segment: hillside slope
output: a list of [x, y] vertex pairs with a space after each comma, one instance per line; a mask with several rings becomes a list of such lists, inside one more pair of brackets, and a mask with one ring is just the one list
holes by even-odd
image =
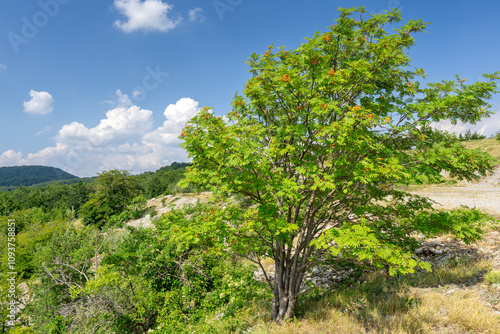
[[472, 149], [479, 149], [490, 154], [500, 162], [500, 142], [495, 138], [486, 138], [488, 139], [477, 140], [465, 141], [461, 143], [467, 148]]
[[78, 179], [78, 177], [68, 173], [58, 168], [46, 166], [15, 166], [11, 167], [0, 167], [0, 187], [19, 186], [17, 185], [29, 186], [45, 182], [66, 180], [73, 179]]

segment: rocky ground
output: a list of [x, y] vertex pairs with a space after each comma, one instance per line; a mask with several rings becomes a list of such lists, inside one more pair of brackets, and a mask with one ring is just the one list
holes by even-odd
[[149, 214], [139, 219], [129, 221], [127, 225], [134, 227], [143, 227], [148, 228], [153, 227], [152, 222], [163, 214], [167, 213], [175, 207], [180, 207], [191, 204], [192, 205], [196, 204], [199, 201], [207, 201], [212, 194], [208, 192], [203, 192], [198, 194], [191, 194], [169, 195], [151, 199], [147, 201], [146, 207], [154, 209], [156, 214], [152, 216]]
[[454, 186], [443, 187], [442, 185], [411, 188], [411, 192], [431, 199], [436, 202], [435, 207], [446, 209], [452, 209], [464, 205], [473, 208], [477, 208], [500, 219], [500, 166], [498, 166], [493, 173], [477, 182], [462, 182]]

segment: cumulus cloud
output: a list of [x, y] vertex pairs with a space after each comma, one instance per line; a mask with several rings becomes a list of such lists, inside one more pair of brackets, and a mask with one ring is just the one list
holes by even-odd
[[200, 22], [204, 21], [204, 18], [202, 14], [201, 14], [203, 11], [204, 10], [198, 7], [189, 11], [189, 20], [193, 22], [196, 21], [200, 21]]
[[84, 125], [75, 121], [69, 125], [65, 125], [60, 129], [56, 138], [57, 142], [70, 145], [83, 145], [89, 142], [93, 147], [98, 147], [120, 143], [125, 141], [137, 139], [151, 128], [152, 124], [152, 111], [141, 109], [137, 106], [132, 106], [128, 108], [120, 107], [110, 110], [106, 114], [106, 118], [101, 120], [99, 124], [93, 128], [88, 128]]
[[182, 98], [175, 104], [171, 104], [165, 109], [164, 114], [167, 119], [175, 122], [183, 124], [194, 116], [199, 110], [198, 106], [199, 104], [198, 102], [190, 98]]
[[162, 126], [144, 136], [145, 141], [152, 145], [165, 143], [174, 144], [180, 143], [180, 139], [178, 137], [184, 124], [190, 119], [199, 111], [198, 102], [190, 98], [182, 98], [175, 104], [171, 104], [165, 109], [164, 114], [167, 119], [164, 122]]
[[0, 155], [0, 166], [11, 166], [20, 165], [22, 161], [22, 152], [16, 152], [12, 150], [9, 150]]
[[120, 13], [126, 17], [126, 22], [119, 20], [115, 21], [115, 26], [117, 27], [127, 34], [139, 30], [146, 31], [144, 32], [155, 31], [166, 32], [174, 28], [181, 23], [182, 19], [180, 17], [174, 18], [169, 17], [168, 13], [172, 10], [173, 6], [160, 0], [147, 0], [143, 1], [139, 0], [114, 0], [114, 6]]
[[23, 102], [24, 111], [25, 113], [44, 115], [51, 113], [53, 111], [53, 107], [54, 101], [52, 96], [47, 92], [43, 91], [39, 92], [31, 89], [30, 93], [31, 100]]
[[48, 147], [35, 153], [31, 153], [25, 156], [20, 152], [10, 150], [0, 155], [0, 165], [37, 164], [55, 166], [79, 176], [95, 176], [98, 172], [111, 169], [125, 169], [135, 173], [154, 170], [176, 161], [186, 161], [187, 157], [185, 152], [179, 145], [181, 141], [178, 137], [185, 123], [199, 111], [198, 102], [190, 98], [182, 98], [174, 104], [168, 105], [164, 112], [165, 119], [160, 127], [153, 128], [153, 112], [134, 105], [127, 107], [117, 107], [108, 111], [96, 127], [89, 127], [76, 121], [63, 126], [54, 138], [56, 143], [54, 147]]
[[439, 130], [444, 130], [450, 132], [450, 133], [463, 134], [469, 129], [472, 133], [476, 132], [487, 137], [494, 135], [500, 128], [500, 110], [499, 110], [489, 117], [475, 124], [466, 124], [459, 122], [455, 125], [451, 124], [450, 120], [443, 120], [439, 122], [431, 124], [433, 127]]

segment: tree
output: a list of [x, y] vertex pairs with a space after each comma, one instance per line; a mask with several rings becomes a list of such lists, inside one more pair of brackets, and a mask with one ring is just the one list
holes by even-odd
[[[236, 95], [232, 101], [233, 110], [224, 118], [216, 116], [206, 107], [187, 123], [181, 134], [183, 146], [192, 158], [193, 164], [182, 183], [210, 188], [225, 203], [207, 214], [197, 233], [214, 233], [224, 242], [221, 248], [239, 253], [260, 266], [273, 293], [272, 318], [277, 321], [293, 317], [301, 284], [307, 269], [322, 257], [329, 256], [334, 260], [347, 259], [379, 267], [387, 265], [391, 275], [413, 273], [416, 267], [429, 269], [430, 265], [418, 260], [412, 253], [417, 244], [412, 236], [418, 231], [428, 236], [444, 231], [453, 233], [468, 243], [480, 237], [481, 229], [469, 219], [454, 219], [448, 214], [433, 210], [430, 200], [406, 192], [392, 185], [438, 180], [442, 170], [449, 171], [451, 176], [469, 180], [476, 179], [492, 169], [494, 161], [488, 154], [464, 148], [455, 137], [432, 127], [431, 123], [446, 120], [474, 123], [490, 114], [486, 101], [495, 91], [499, 72], [484, 76], [487, 81], [468, 84], [462, 78], [423, 85], [418, 80], [425, 77], [424, 69], [413, 69], [407, 50], [415, 44], [412, 34], [424, 31], [427, 24], [419, 20], [411, 20], [390, 34], [384, 29], [402, 19], [398, 10], [365, 18], [362, 8], [340, 9], [340, 15], [335, 24], [323, 33], [318, 32], [295, 50], [280, 48], [275, 53], [272, 45], [263, 55], [253, 54], [247, 62], [253, 75], [244, 88], [244, 96]], [[253, 205], [245, 211], [227, 196], [241, 194], [252, 200]], [[265, 271], [261, 261], [266, 257], [274, 258], [275, 278]], [[460, 217], [471, 217], [464, 211]]]
[[459, 135], [458, 137], [459, 141], [464, 141], [477, 140], [486, 139], [486, 136], [483, 135], [476, 132], [472, 133], [470, 129], [468, 129], [464, 135], [460, 134]]
[[89, 199], [81, 208], [80, 213], [83, 217], [83, 220], [86, 224], [93, 223], [100, 225], [104, 224], [111, 215], [119, 213], [124, 210], [134, 197], [137, 187], [135, 180], [130, 175], [128, 171], [120, 170], [110, 170], [99, 173], [94, 185], [95, 191], [89, 195]]

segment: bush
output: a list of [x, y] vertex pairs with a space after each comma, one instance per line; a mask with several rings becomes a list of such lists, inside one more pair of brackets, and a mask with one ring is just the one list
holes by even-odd
[[90, 195], [89, 201], [84, 204], [79, 212], [82, 217], [85, 224], [95, 224], [99, 227], [102, 227], [112, 215], [121, 213], [132, 201], [137, 190], [137, 184], [127, 171], [112, 170], [98, 174], [95, 185], [95, 192]]
[[485, 277], [485, 282], [489, 284], [500, 284], [500, 271], [498, 270], [494, 270], [496, 271], [491, 271], [486, 274]]
[[[33, 297], [23, 312], [33, 323], [33, 333], [144, 333], [152, 330], [156, 333], [220, 332], [221, 321], [233, 329], [223, 332], [232, 332], [236, 327], [241, 310], [246, 308], [252, 299], [258, 296], [262, 299], [263, 290], [261, 284], [253, 279], [253, 268], [216, 247], [214, 239], [208, 237], [198, 238], [193, 231], [200, 231], [197, 222], [210, 208], [204, 204], [179, 210], [175, 209], [156, 222], [156, 229], [132, 228], [102, 231], [93, 226], [76, 226], [72, 224], [60, 224], [48, 233], [44, 241], [33, 247], [33, 263], [36, 263], [35, 272], [29, 283], [33, 293]], [[132, 212], [128, 209], [113, 218]]]

